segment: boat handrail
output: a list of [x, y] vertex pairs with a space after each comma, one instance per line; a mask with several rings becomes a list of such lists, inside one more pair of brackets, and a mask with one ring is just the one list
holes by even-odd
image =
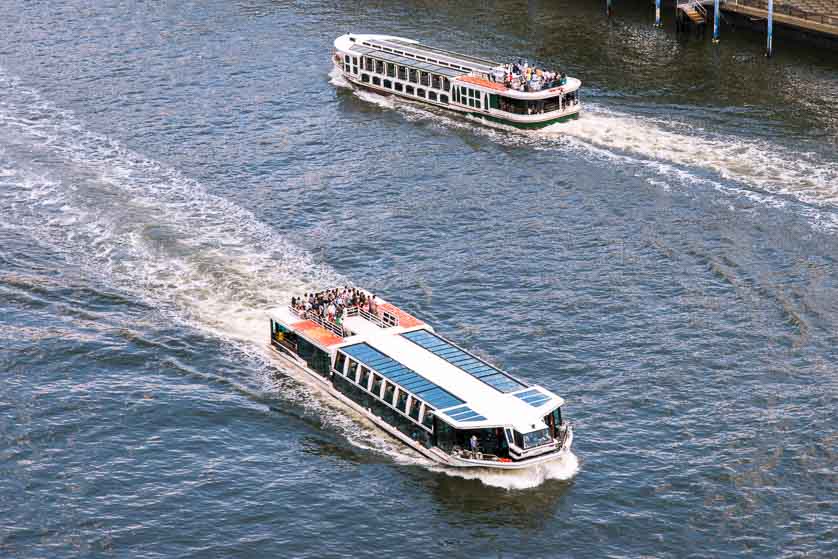
[[338, 336], [339, 337], [344, 338], [352, 334], [343, 327], [324, 319], [313, 312], [309, 313], [295, 309], [294, 307], [289, 305], [289, 310], [297, 316], [303, 319], [310, 320]]
[[360, 316], [382, 328], [386, 328], [399, 325], [398, 317], [386, 311], [382, 312], [382, 317], [356, 306], [347, 308], [347, 317], [356, 316]]
[[677, 8], [682, 9], [688, 6], [694, 9], [699, 13], [706, 19], [707, 15], [707, 10], [703, 4], [701, 0], [677, 0]]

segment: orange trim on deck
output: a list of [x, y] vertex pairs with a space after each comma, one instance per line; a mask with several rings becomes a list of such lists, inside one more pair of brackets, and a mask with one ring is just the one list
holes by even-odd
[[336, 335], [310, 320], [304, 320], [293, 324], [292, 323], [291, 328], [296, 331], [302, 333], [313, 341], [323, 346], [329, 347], [338, 344], [343, 343], [344, 339]]
[[507, 91], [508, 88], [502, 84], [495, 82], [490, 81], [485, 79], [473, 76], [460, 76], [457, 80], [492, 89], [503, 92]]
[[387, 312], [397, 317], [399, 321], [399, 326], [408, 328], [425, 324], [424, 323], [411, 315], [388, 303], [383, 303], [379, 305], [379, 309]]

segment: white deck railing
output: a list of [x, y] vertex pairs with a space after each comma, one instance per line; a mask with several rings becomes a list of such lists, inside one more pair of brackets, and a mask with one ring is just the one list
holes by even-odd
[[[346, 308], [346, 317], [359, 316], [373, 323], [382, 328], [387, 328], [399, 325], [399, 320], [397, 316], [384, 310], [380, 316], [372, 313], [359, 307], [355, 306]], [[352, 335], [352, 332], [345, 327], [337, 324], [322, 317], [313, 312], [307, 313], [288, 306], [292, 313], [300, 318], [310, 320], [338, 336], [342, 338]]]
[[308, 313], [302, 312], [289, 306], [289, 308], [293, 314], [303, 319], [310, 320], [338, 336], [343, 338], [352, 334], [345, 328], [327, 320], [313, 312]]

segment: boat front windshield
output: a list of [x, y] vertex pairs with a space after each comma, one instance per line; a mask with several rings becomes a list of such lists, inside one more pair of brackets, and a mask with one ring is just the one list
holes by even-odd
[[552, 442], [547, 428], [523, 434], [523, 449], [528, 449]]

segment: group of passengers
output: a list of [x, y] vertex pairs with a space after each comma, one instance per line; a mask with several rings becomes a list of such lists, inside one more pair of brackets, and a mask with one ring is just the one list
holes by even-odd
[[559, 86], [566, 84], [566, 75], [562, 73], [544, 70], [534, 66], [530, 66], [526, 60], [519, 60], [518, 62], [504, 65], [493, 75], [494, 80], [501, 82], [508, 87], [515, 90], [528, 92], [532, 92]]
[[303, 316], [310, 318], [314, 317], [329, 321], [341, 327], [347, 315], [347, 311], [352, 308], [358, 308], [366, 311], [374, 315], [378, 315], [378, 307], [380, 300], [375, 296], [353, 287], [345, 286], [341, 288], [336, 288], [317, 292], [307, 293], [302, 297], [292, 297], [291, 307]]

